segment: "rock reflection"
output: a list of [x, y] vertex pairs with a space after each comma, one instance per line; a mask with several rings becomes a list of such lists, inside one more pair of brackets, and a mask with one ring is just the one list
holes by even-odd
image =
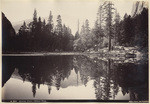
[[37, 96], [36, 95], [36, 90], [39, 89], [41, 84], [43, 84], [47, 85], [48, 90], [47, 90], [50, 95], [52, 87], [53, 86], [55, 86], [58, 91], [62, 86], [61, 83], [67, 78], [71, 75], [71, 70], [73, 70], [74, 69], [77, 76], [77, 86], [80, 82], [86, 86], [87, 86], [87, 82], [91, 81], [89, 80], [94, 80], [93, 86], [95, 89], [95, 97], [99, 100], [116, 100], [116, 96], [118, 95], [119, 89], [120, 87], [121, 89], [122, 95], [130, 94], [130, 100], [135, 101], [143, 101], [148, 100], [148, 65], [146, 62], [134, 63], [115, 63], [117, 62], [111, 59], [103, 60], [96, 57], [94, 58], [90, 58], [86, 56], [48, 56], [46, 57], [3, 57], [3, 78], [2, 85], [4, 85], [10, 77], [21, 79], [21, 80], [30, 82], [32, 83], [32, 87], [33, 97]]

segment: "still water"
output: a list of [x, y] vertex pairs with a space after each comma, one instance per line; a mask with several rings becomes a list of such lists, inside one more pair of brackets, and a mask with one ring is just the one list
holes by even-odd
[[35, 56], [20, 57], [22, 56], [17, 57], [9, 56], [10, 57], [4, 56], [2, 58], [2, 100], [28, 100], [32, 99], [43, 100], [87, 100], [106, 101], [116, 100], [139, 101], [148, 101], [148, 61], [142, 60], [127, 59], [123, 59], [119, 60], [99, 58], [94, 56], [64, 56], [56, 56]]

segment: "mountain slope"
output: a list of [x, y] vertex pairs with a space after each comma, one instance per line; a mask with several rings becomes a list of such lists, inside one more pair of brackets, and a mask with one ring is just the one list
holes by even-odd
[[4, 13], [2, 13], [2, 51], [5, 51], [10, 50], [8, 49], [12, 46], [10, 44], [11, 38], [15, 36], [16, 34], [14, 29], [10, 21], [6, 18]]
[[143, 8], [148, 8], [148, 3], [143, 1], [137, 1], [133, 3], [132, 12], [131, 11], [131, 16], [134, 17], [142, 12]]

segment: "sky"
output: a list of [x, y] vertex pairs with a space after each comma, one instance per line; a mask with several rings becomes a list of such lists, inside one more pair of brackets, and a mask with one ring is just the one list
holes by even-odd
[[[91, 29], [94, 25], [96, 18], [98, 10], [98, 8], [101, 2], [100, 0], [1, 0], [2, 4], [2, 11], [9, 20], [11, 21], [12, 25], [15, 25], [21, 21], [28, 20], [33, 18], [33, 13], [35, 8], [37, 11], [37, 15], [43, 18], [47, 19], [49, 15], [50, 11], [52, 11], [53, 17], [54, 25], [56, 25], [56, 19], [58, 15], [61, 15], [62, 21], [62, 23], [71, 28], [73, 35], [77, 31], [78, 21], [79, 19], [79, 28], [81, 28], [81, 26], [87, 18], [89, 21], [89, 22]], [[133, 2], [132, 0], [114, 0], [115, 7], [120, 14], [120, 15], [122, 18], [125, 13], [130, 14], [131, 14]]]

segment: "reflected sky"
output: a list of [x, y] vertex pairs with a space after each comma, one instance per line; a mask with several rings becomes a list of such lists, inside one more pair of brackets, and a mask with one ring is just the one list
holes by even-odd
[[[10, 78], [10, 79], [3, 88], [2, 91], [2, 99], [10, 99], [8, 100], [15, 99], [43, 99], [53, 99], [57, 100], [62, 99], [88, 99], [86, 100], [93, 99], [97, 100], [96, 99], [94, 92], [94, 87], [92, 86], [93, 84], [93, 80], [92, 80], [88, 82], [86, 88], [84, 85], [74, 86], [70, 86], [66, 88], [60, 88], [59, 92], [53, 85], [51, 89], [52, 89], [50, 94], [48, 93], [48, 89], [47, 85], [41, 85], [39, 89], [37, 89], [37, 93], [35, 97], [33, 97], [32, 92], [32, 88], [31, 90], [32, 85], [31, 83], [26, 81], [24, 82], [18, 79], [12, 78]], [[116, 97], [116, 99], [123, 100], [129, 100], [129, 94], [126, 94], [124, 97], [120, 91]], [[121, 89], [120, 90], [121, 92]]]
[[[96, 99], [95, 96], [96, 95], [92, 92], [94, 92], [94, 88], [92, 86], [93, 81], [90, 81], [89, 80], [88, 85], [86, 88], [84, 85], [76, 86], [70, 86], [66, 88], [60, 88], [59, 91], [55, 88], [57, 87], [52, 86], [51, 89], [52, 89], [50, 95], [48, 92], [48, 86], [46, 85], [41, 85], [39, 89], [37, 89], [36, 95], [37, 96], [33, 97], [32, 91], [31, 87], [32, 89], [32, 84], [28, 82], [24, 82], [24, 83], [20, 80], [12, 78], [7, 82], [6, 86], [4, 86], [3, 90], [4, 92], [2, 93], [4, 93], [2, 97], [4, 99], [58, 99], [56, 100], [61, 99]], [[17, 86], [18, 85], [20, 86]]]

